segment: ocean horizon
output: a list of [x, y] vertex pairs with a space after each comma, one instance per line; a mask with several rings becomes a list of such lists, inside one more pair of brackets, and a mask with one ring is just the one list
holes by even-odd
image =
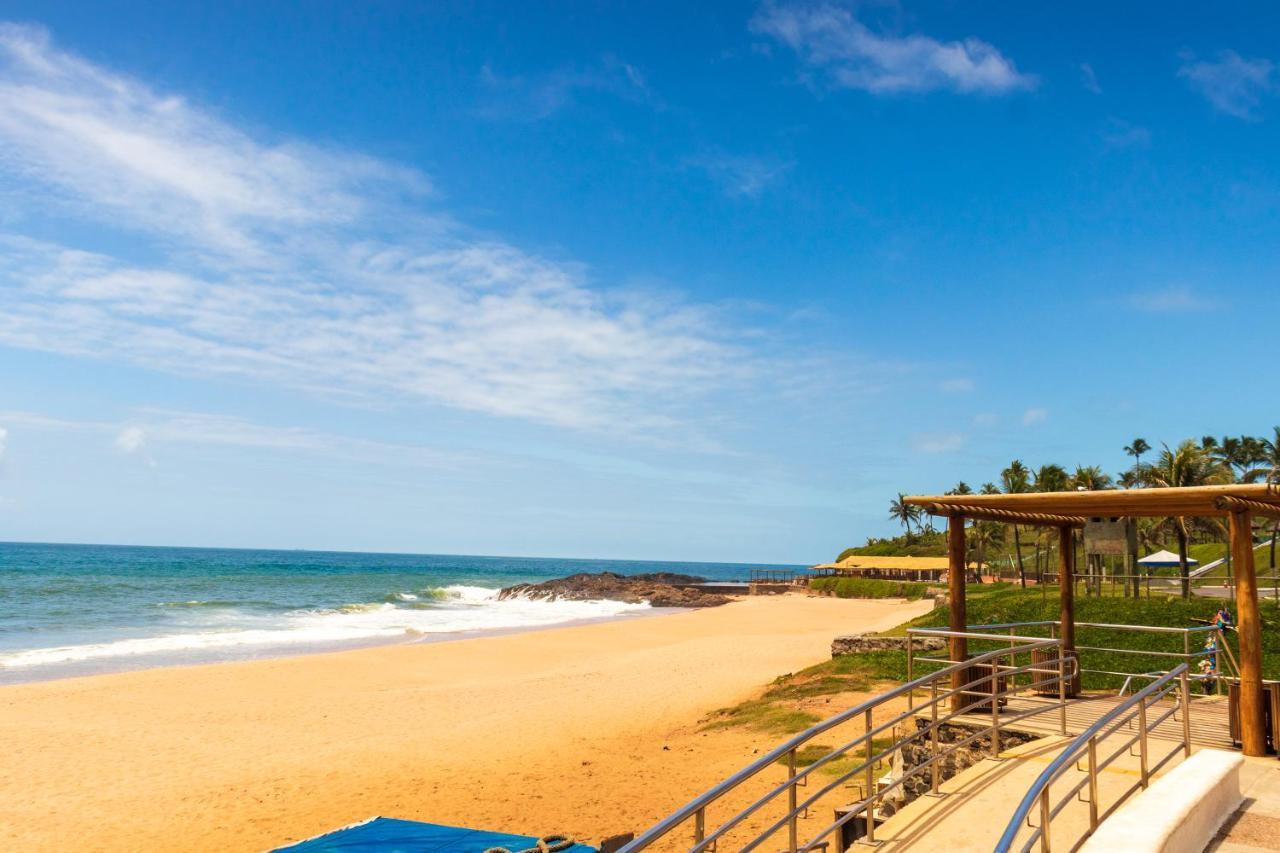
[[458, 638], [492, 632], [527, 630], [575, 622], [653, 613], [649, 605], [609, 601], [542, 601], [496, 598], [499, 589], [519, 583], [539, 582], [579, 572], [612, 572], [627, 575], [661, 571], [697, 575], [713, 580], [745, 580], [751, 568], [801, 568], [793, 565], [289, 550], [1, 542], [0, 551], [0, 684], [145, 668], [321, 652], [368, 645]]

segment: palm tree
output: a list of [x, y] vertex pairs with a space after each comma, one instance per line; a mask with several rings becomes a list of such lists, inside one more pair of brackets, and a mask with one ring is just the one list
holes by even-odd
[[1134, 476], [1134, 483], [1139, 486], [1145, 481], [1142, 475], [1141, 456], [1152, 448], [1144, 438], [1135, 438], [1130, 445], [1124, 446], [1124, 452], [1129, 455], [1135, 457], [1135, 463], [1133, 468]]
[[[977, 560], [981, 568], [985, 561], [986, 553], [989, 547], [994, 547], [995, 543], [1006, 538], [1004, 534], [1005, 525], [998, 522], [987, 522], [974, 527], [978, 533], [977, 545], [978, 551]], [[985, 495], [999, 494], [1000, 490], [994, 483], [986, 482], [980, 488], [979, 493]]]
[[[1001, 472], [1001, 482], [1004, 493], [1011, 494], [1031, 492], [1031, 481], [1029, 469], [1019, 460], [1015, 459], [1008, 467]], [[1020, 586], [1025, 588], [1026, 584], [1025, 568], [1021, 549], [1019, 525], [1012, 525], [1019, 576]]]
[[[1149, 470], [1151, 485], [1163, 488], [1210, 485], [1228, 481], [1232, 475], [1219, 461], [1214, 454], [1197, 445], [1193, 440], [1185, 440], [1172, 450], [1166, 444], [1155, 464]], [[1190, 584], [1187, 554], [1189, 533], [1186, 517], [1179, 516], [1170, 519], [1178, 543], [1180, 570], [1182, 581], [1182, 597], [1187, 600], [1190, 596]]]
[[906, 531], [906, 537], [909, 543], [911, 537], [911, 523], [919, 524], [921, 510], [917, 506], [905, 504], [905, 494], [899, 493], [896, 500], [891, 500], [889, 517], [898, 521], [903, 525]]
[[965, 481], [960, 481], [952, 489], [946, 492], [947, 495], [969, 495], [973, 494], [972, 488]]
[[975, 520], [970, 532], [970, 543], [972, 547], [976, 569], [976, 583], [982, 583], [982, 571], [985, 566], [987, 550], [994, 546], [1000, 537], [1000, 524], [996, 522], [987, 522]]
[[[1040, 466], [1033, 475], [1033, 490], [1041, 492], [1060, 492], [1068, 489], [1070, 477], [1062, 466], [1054, 464]], [[1034, 559], [1036, 571], [1037, 582], [1042, 584], [1044, 569], [1042, 558], [1047, 559], [1052, 544], [1054, 540], [1048, 528], [1038, 528], [1035, 535], [1036, 551]]]
[[[1280, 426], [1273, 426], [1273, 437], [1260, 439], [1261, 449], [1259, 462], [1264, 466], [1256, 471], [1255, 480], [1264, 477], [1266, 482], [1270, 484], [1280, 484]], [[1270, 566], [1273, 570], [1276, 566], [1276, 556], [1277, 534], [1280, 530], [1280, 518], [1272, 523], [1270, 550]]]
[[1113, 488], [1113, 480], [1110, 475], [1105, 474], [1100, 466], [1082, 466], [1078, 465], [1070, 480], [1070, 487], [1079, 490], [1093, 491], [1098, 490], [1105, 490]]
[[1055, 464], [1041, 466], [1035, 473], [1033, 479], [1034, 490], [1040, 492], [1064, 491], [1068, 489], [1069, 481], [1069, 475], [1063, 467]]

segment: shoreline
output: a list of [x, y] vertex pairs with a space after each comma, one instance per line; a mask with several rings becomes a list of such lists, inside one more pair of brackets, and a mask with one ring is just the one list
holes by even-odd
[[572, 619], [551, 623], [491, 628], [467, 629], [445, 632], [408, 634], [397, 637], [374, 637], [348, 640], [320, 641], [304, 645], [300, 644], [252, 647], [234, 647], [229, 650], [185, 650], [181, 652], [161, 652], [117, 656], [101, 661], [78, 661], [9, 668], [0, 665], [0, 692], [7, 687], [73, 679], [164, 669], [168, 670], [256, 661], [270, 661], [386, 647], [454, 642], [545, 631], [571, 627], [669, 615], [697, 608], [650, 607], [616, 614]]
[[746, 598], [721, 607], [667, 614], [661, 619], [622, 619], [508, 635], [383, 646], [304, 656], [143, 670], [0, 687], [0, 742], [8, 771], [0, 776], [0, 847], [37, 851], [85, 847], [104, 850], [248, 851], [269, 849], [378, 814], [529, 834], [565, 830], [592, 844], [614, 832], [641, 829], [749, 760], [754, 750], [777, 742], [774, 734], [702, 731], [696, 723], [709, 712], [753, 696], [777, 676], [826, 659], [833, 636], [855, 630], [885, 630], [927, 610], [929, 604], [797, 596]]

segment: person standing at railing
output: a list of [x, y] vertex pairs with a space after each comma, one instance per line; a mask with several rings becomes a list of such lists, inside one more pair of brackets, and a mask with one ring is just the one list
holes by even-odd
[[1218, 630], [1222, 631], [1234, 628], [1232, 614], [1226, 605], [1222, 605], [1214, 616], [1213, 623]]
[[1201, 659], [1198, 665], [1201, 676], [1201, 684], [1206, 695], [1213, 693], [1216, 688], [1216, 679], [1218, 675], [1218, 656], [1217, 635], [1212, 635], [1206, 641], [1204, 646], [1205, 657]]
[[1205, 695], [1210, 695], [1216, 690], [1216, 681], [1217, 673], [1213, 663], [1208, 659], [1202, 659], [1199, 664], [1202, 688]]

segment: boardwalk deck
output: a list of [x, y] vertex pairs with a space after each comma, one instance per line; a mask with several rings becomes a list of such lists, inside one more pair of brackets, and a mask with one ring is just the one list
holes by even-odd
[[[1230, 740], [1227, 697], [1199, 696], [1193, 698], [1191, 704], [1191, 738], [1193, 746], [1233, 749], [1239, 748]], [[1011, 717], [1042, 707], [1044, 712], [1010, 724], [1009, 728], [1022, 731], [1056, 735], [1060, 733], [1058, 704], [1056, 699], [1028, 696], [1012, 697], [1002, 712], [1002, 717]], [[1078, 735], [1124, 700], [1113, 695], [1087, 695], [1067, 702], [1067, 735]], [[1182, 737], [1182, 721], [1179, 713], [1161, 722], [1152, 733], [1153, 738], [1181, 741]], [[989, 725], [990, 714], [965, 714], [955, 720], [962, 723], [968, 717], [976, 724]], [[1152, 706], [1148, 716], [1153, 718], [1173, 706], [1166, 701]]]

